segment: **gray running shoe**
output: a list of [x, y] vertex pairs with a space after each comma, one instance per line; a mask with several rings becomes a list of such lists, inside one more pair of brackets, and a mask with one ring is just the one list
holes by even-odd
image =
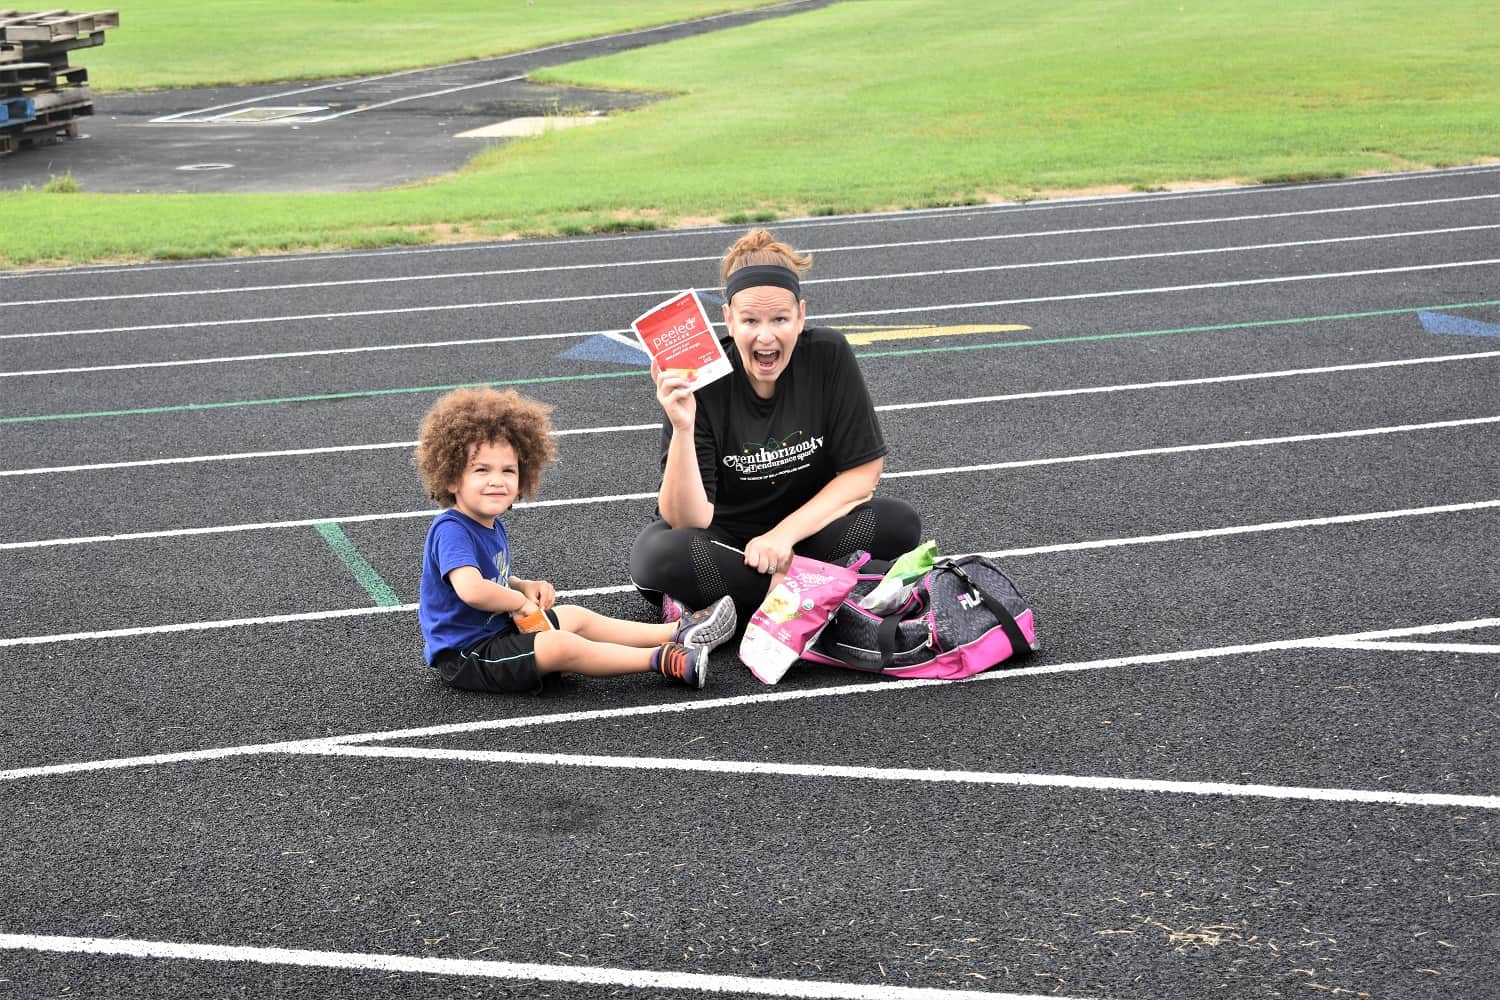
[[703, 649], [705, 654], [723, 644], [733, 637], [737, 626], [737, 615], [732, 597], [725, 596], [707, 608], [684, 616], [674, 636], [673, 641]]

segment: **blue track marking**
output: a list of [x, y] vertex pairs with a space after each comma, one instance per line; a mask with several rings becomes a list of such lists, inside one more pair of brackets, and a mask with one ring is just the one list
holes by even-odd
[[604, 334], [599, 334], [560, 354], [561, 358], [573, 360], [625, 364], [648, 368], [650, 362], [645, 352]]
[[1422, 311], [1417, 314], [1426, 331], [1437, 334], [1473, 336], [1500, 337], [1500, 324], [1490, 323], [1464, 317], [1459, 317], [1437, 312]]

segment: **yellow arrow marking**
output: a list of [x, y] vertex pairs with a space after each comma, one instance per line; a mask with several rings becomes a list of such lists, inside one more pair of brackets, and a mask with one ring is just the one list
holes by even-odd
[[1016, 324], [975, 324], [948, 326], [912, 325], [906, 326], [851, 326], [839, 327], [851, 344], [864, 345], [880, 341], [911, 339], [923, 339], [948, 336], [1021, 331], [1032, 329], [1028, 326]]

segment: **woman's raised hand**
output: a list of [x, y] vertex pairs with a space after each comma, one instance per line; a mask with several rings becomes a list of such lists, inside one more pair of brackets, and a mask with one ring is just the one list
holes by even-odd
[[692, 430], [696, 412], [696, 402], [691, 386], [696, 373], [685, 369], [672, 369], [662, 370], [654, 360], [651, 369], [652, 378], [656, 385], [656, 397], [675, 430]]

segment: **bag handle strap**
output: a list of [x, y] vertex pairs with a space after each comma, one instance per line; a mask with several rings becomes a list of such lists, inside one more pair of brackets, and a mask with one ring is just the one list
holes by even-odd
[[1030, 656], [1033, 650], [1015, 618], [999, 599], [978, 584], [956, 563], [947, 564], [964, 582], [971, 593], [980, 599], [995, 618], [1010, 642], [1013, 658], [1020, 659]]
[[898, 629], [903, 619], [901, 611], [898, 610], [882, 617], [881, 622], [877, 629], [878, 647], [880, 658], [880, 671], [884, 672], [893, 666]]
[[[970, 577], [956, 562], [944, 560], [938, 565], [950, 569], [959, 576], [972, 595], [979, 599], [995, 618], [1011, 645], [1013, 658], [1022, 659], [1033, 654], [1033, 648], [1015, 618], [1000, 600]], [[882, 617], [877, 632], [881, 672], [891, 669], [894, 664], [895, 647], [899, 626], [904, 619], [902, 611], [898, 610]]]

